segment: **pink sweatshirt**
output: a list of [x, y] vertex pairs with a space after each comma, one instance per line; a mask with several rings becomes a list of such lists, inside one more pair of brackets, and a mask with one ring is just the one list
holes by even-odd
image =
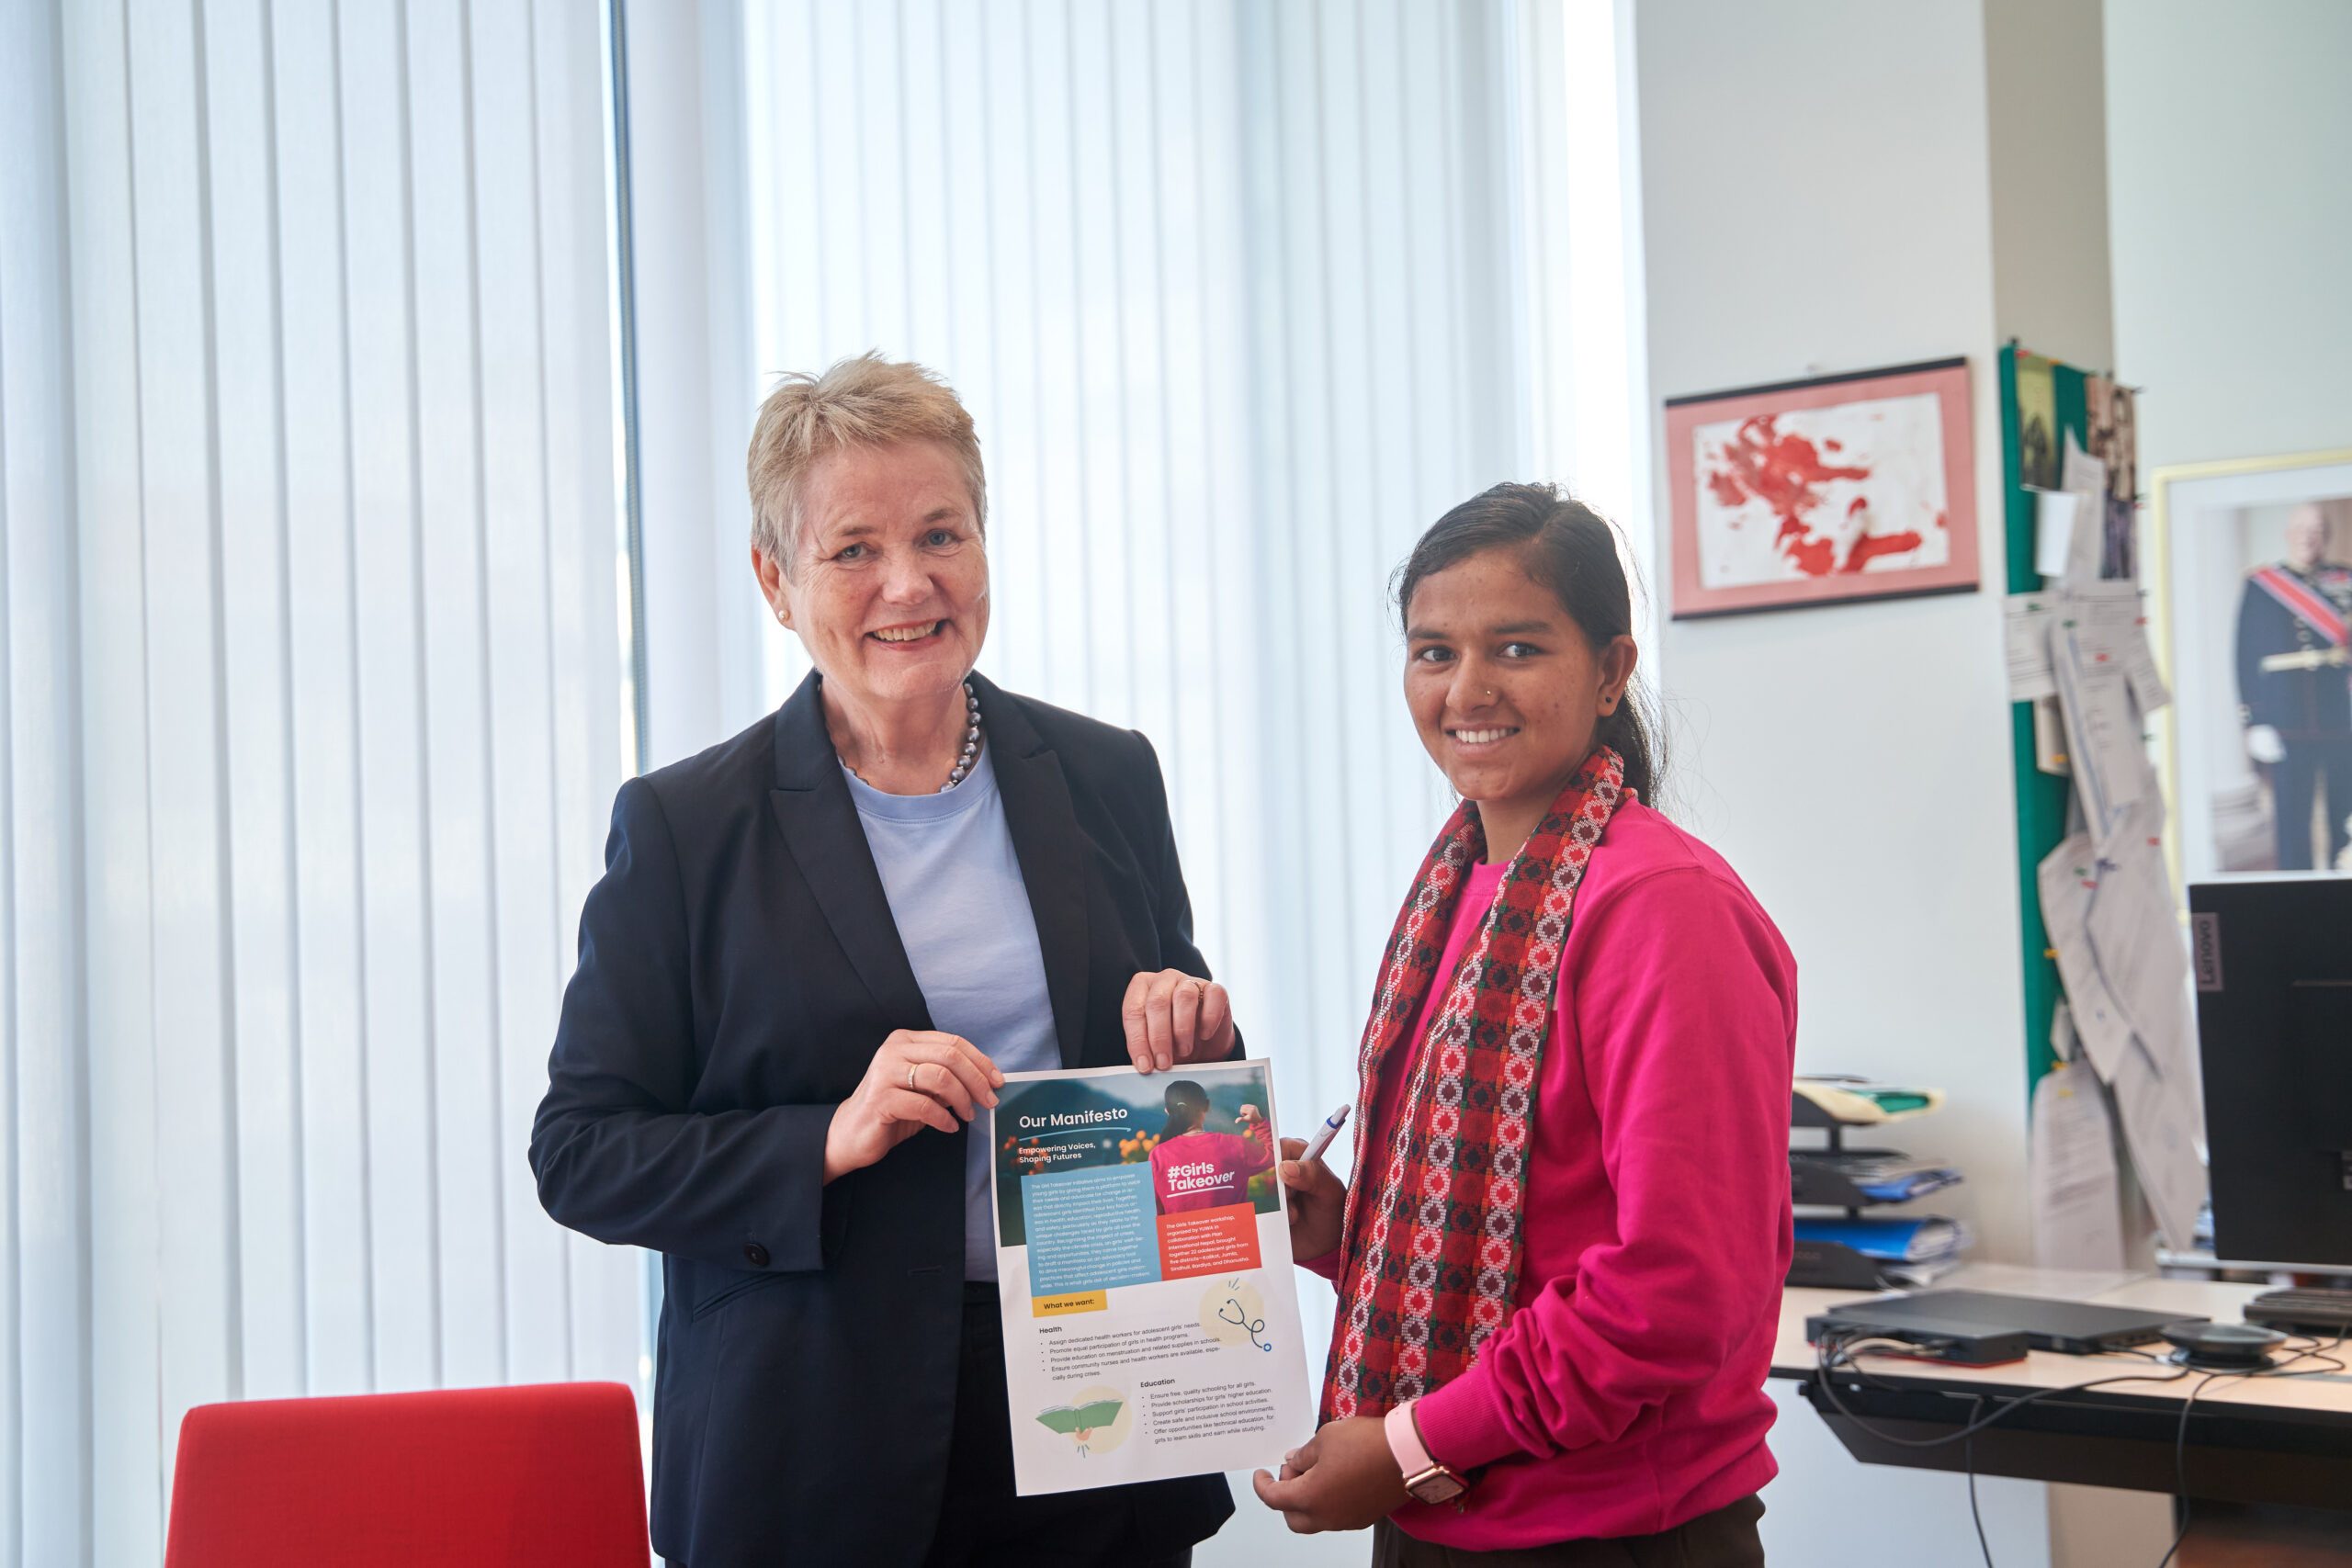
[[[1580, 886], [1559, 972], [1553, 1024], [1540, 1075], [1516, 1311], [1464, 1375], [1419, 1402], [1417, 1421], [1432, 1456], [1459, 1472], [1484, 1467], [1462, 1506], [1407, 1504], [1392, 1517], [1412, 1537], [1463, 1549], [1488, 1550], [1663, 1531], [1756, 1492], [1778, 1472], [1764, 1439], [1775, 1409], [1763, 1389], [1792, 1240], [1786, 1148], [1796, 1013], [1795, 963], [1772, 923], [1721, 857], [1645, 806], [1630, 801], [1617, 810]], [[1438, 974], [1449, 976], [1490, 905], [1504, 867], [1476, 866], [1457, 907]], [[1390, 1146], [1408, 1052], [1394, 1053], [1366, 1119], [1375, 1151]], [[1306, 1266], [1334, 1279], [1336, 1252]]]
[[1264, 1122], [1254, 1122], [1244, 1135], [1197, 1130], [1160, 1141], [1148, 1156], [1161, 1213], [1177, 1213], [1248, 1201], [1248, 1178], [1271, 1168], [1273, 1158]]

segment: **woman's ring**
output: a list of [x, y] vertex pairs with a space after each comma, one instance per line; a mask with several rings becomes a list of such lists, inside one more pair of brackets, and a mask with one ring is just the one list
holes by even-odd
[[918, 1064], [909, 1063], [905, 1086], [908, 1090], [912, 1091], [916, 1090], [916, 1075]]

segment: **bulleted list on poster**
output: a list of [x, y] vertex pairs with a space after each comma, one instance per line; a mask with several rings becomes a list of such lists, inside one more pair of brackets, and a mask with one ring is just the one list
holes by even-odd
[[1312, 1433], [1314, 1423], [1282, 1192], [1274, 1175], [1277, 1148], [1269, 1064], [1252, 1060], [1189, 1066], [1148, 1077], [1126, 1067], [1009, 1075], [991, 1116], [993, 1192], [1016, 1488], [1023, 1496], [1269, 1465]]

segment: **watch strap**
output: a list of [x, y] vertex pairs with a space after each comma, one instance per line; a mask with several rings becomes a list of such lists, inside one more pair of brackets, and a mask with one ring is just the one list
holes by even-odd
[[1386, 1439], [1402, 1474], [1408, 1477], [1417, 1476], [1433, 1467], [1436, 1462], [1428, 1452], [1411, 1416], [1411, 1401], [1391, 1407], [1384, 1418]]
[[1384, 1432], [1399, 1469], [1408, 1493], [1417, 1501], [1428, 1506], [1456, 1500], [1469, 1488], [1466, 1480], [1430, 1456], [1419, 1432], [1412, 1413], [1412, 1401], [1391, 1408], [1384, 1418]]

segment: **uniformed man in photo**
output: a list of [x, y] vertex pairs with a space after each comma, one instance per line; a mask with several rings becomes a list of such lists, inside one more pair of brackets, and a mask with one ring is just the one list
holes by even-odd
[[2271, 780], [2278, 870], [2309, 870], [2315, 864], [2312, 815], [2315, 800], [2324, 801], [2329, 840], [2323, 864], [2333, 868], [2346, 848], [2346, 818], [2352, 811], [2352, 568], [2328, 558], [2329, 525], [2320, 502], [2296, 505], [2286, 527], [2286, 558], [2248, 574], [2237, 626], [2237, 675], [2247, 752]]

